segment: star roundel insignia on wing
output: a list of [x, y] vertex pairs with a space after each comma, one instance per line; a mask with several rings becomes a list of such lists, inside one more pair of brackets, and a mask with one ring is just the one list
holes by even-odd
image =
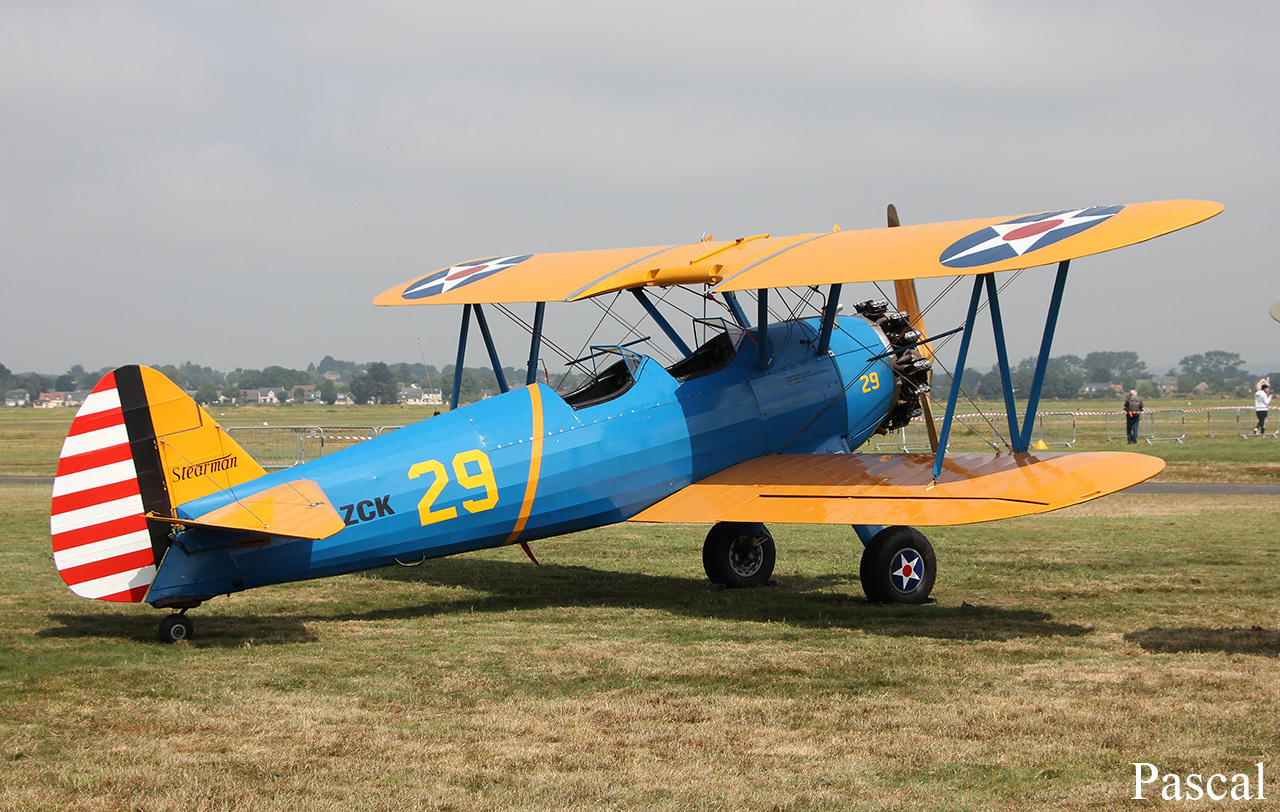
[[922, 580], [923, 563], [920, 556], [915, 550], [906, 549], [898, 552], [891, 565], [891, 574], [894, 585], [901, 592], [910, 592], [913, 587], [913, 582], [918, 582]]
[[466, 262], [437, 271], [410, 284], [401, 295], [403, 299], [420, 299], [436, 296], [507, 269], [530, 258], [532, 254], [497, 257]]
[[983, 229], [957, 241], [944, 250], [938, 259], [942, 265], [955, 268], [968, 268], [990, 264], [1030, 253], [1091, 228], [1111, 218], [1124, 209], [1123, 204], [1044, 213], [1020, 218]]

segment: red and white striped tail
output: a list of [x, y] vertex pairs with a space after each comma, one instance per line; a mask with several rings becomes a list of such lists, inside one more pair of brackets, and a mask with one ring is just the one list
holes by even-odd
[[109, 373], [97, 385], [77, 413], [62, 449], [52, 492], [51, 531], [55, 565], [72, 592], [83, 597], [118, 602], [141, 602], [156, 574], [156, 562], [142, 498], [137, 467], [132, 454], [115, 373]]

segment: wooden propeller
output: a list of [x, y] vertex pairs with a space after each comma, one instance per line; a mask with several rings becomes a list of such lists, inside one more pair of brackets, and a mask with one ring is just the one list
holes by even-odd
[[[907, 314], [912, 328], [920, 332], [923, 339], [929, 337], [920, 314], [914, 279], [894, 280], [896, 303], [899, 310]], [[933, 420], [928, 393], [920, 393], [919, 399], [923, 417], [929, 437], [931, 450], [936, 453], [939, 441], [936, 427]], [[887, 208], [888, 227], [899, 227], [901, 223], [895, 204], [890, 203]], [[931, 361], [935, 358], [932, 343], [925, 341], [917, 347], [924, 358]], [[931, 382], [932, 370], [928, 375]]]

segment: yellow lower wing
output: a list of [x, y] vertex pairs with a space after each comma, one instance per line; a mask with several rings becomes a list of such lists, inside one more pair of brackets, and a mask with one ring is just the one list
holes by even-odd
[[932, 480], [933, 456], [916, 454], [883, 454], [779, 455], [754, 458], [689, 486], [633, 517], [632, 521], [674, 523], [709, 523], [723, 521], [935, 526], [973, 523], [1040, 513], [1088, 501], [1144, 481], [1163, 470], [1164, 461], [1145, 455], [1123, 452], [960, 454], [948, 456], [936, 485]]

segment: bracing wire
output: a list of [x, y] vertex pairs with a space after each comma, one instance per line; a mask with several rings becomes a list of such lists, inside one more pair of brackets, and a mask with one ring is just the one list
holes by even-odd
[[782, 338], [776, 346], [773, 354], [770, 358], [768, 364], [772, 364], [785, 345], [792, 331], [797, 323], [797, 317], [801, 309], [809, 304], [809, 300], [816, 293], [822, 295], [817, 287], [808, 287], [803, 297], [797, 297], [797, 301], [789, 311], [786, 319], [787, 329]]
[[[600, 319], [587, 338], [577, 354], [577, 357], [581, 357], [602, 325], [604, 321], [610, 314], [610, 309], [606, 307]], [[572, 370], [571, 365], [563, 374], [553, 389], [558, 392]], [[616, 292], [610, 305], [616, 302], [621, 291]], [[603, 308], [605, 307], [594, 299], [589, 300]]]
[[[253, 512], [245, 502], [235, 493], [234, 489], [221, 487], [209, 474], [202, 474], [217, 490], [230, 495], [233, 502], [262, 525], [264, 531], [269, 531], [269, 525], [267, 521]], [[265, 547], [259, 547], [253, 552], [248, 561], [239, 567], [239, 579], [243, 579], [256, 564]], [[191, 465], [192, 460], [182, 453], [162, 437], [157, 441]], [[317, 505], [300, 492], [294, 482], [280, 477], [292, 490], [306, 502], [310, 508]], [[265, 559], [268, 559], [281, 549], [283, 545], [270, 549]], [[280, 476], [274, 471], [270, 476]]]
[[[268, 526], [265, 520], [254, 513], [236, 494], [233, 489], [222, 487], [208, 472], [201, 472], [200, 476], [205, 479], [217, 490], [229, 495], [234, 503], [238, 504], [242, 509], [260, 523], [265, 530]], [[194, 462], [171, 444], [165, 438], [159, 437], [157, 443], [168, 448], [170, 452], [178, 456], [189, 465], [193, 466]], [[300, 496], [305, 500], [306, 498], [291, 481], [284, 481]], [[307, 500], [309, 505], [311, 500]]]
[[[512, 321], [522, 328], [531, 336], [533, 335], [533, 326], [504, 304], [496, 304], [495, 307]], [[560, 356], [567, 362], [572, 360], [571, 356], [552, 340], [547, 338], [544, 333], [541, 339], [541, 343], [547, 346], [554, 352]]]
[[[966, 389], [961, 385], [959, 392], [988, 426], [996, 438], [1008, 448], [1011, 448], [1011, 440], [1004, 437], [1003, 433], [994, 425], [988, 415], [980, 408]], [[934, 346], [933, 362], [955, 381], [955, 376], [940, 359], [938, 353], [957, 335], [953, 333], [942, 338]], [[921, 321], [964, 277], [956, 276], [947, 285], [920, 313]], [[1022, 274], [1024, 269], [1017, 269], [997, 287], [997, 295], [1002, 292]], [[952, 419], [981, 439], [981, 434], [962, 419], [953, 415]], [[989, 306], [989, 299], [983, 299], [974, 315], [980, 313]], [[874, 285], [883, 298], [889, 299], [878, 282]], [[929, 399], [932, 404], [943, 405], [930, 394]]]
[[[996, 438], [1008, 448], [1012, 448], [1010, 440], [1004, 437], [1002, 433], [976, 403], [963, 386], [959, 387], [959, 392], [988, 426]], [[953, 415], [952, 420], [958, 422], [976, 436], [983, 437], [976, 430], [962, 419]], [[935, 355], [933, 362], [951, 377], [954, 386], [955, 377]], [[930, 392], [928, 396], [931, 403], [942, 406], [941, 402], [934, 398]]]
[[[615, 295], [614, 299], [607, 307], [594, 299], [589, 300], [605, 311], [605, 316], [611, 317], [627, 330], [619, 343], [625, 342], [631, 335], [638, 333], [638, 328], [644, 317], [634, 324], [630, 324], [612, 311], [617, 302], [619, 296]], [[654, 352], [663, 356], [667, 363], [674, 363], [677, 359], [673, 358], [664, 348], [656, 344], [652, 347]], [[658, 300], [658, 304], [666, 303], [666, 294]]]

